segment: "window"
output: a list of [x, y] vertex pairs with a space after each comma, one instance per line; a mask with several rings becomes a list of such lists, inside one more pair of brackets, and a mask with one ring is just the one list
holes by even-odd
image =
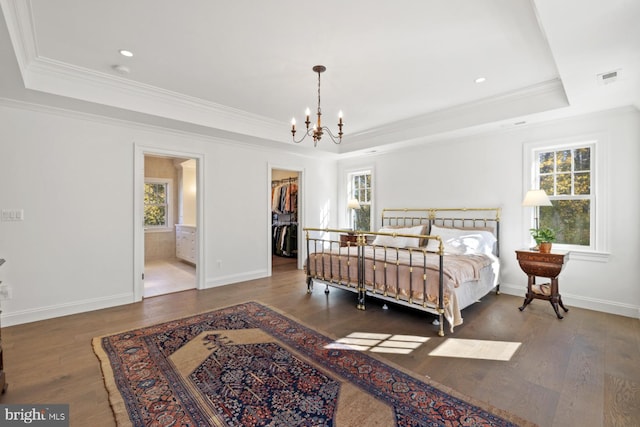
[[539, 149], [533, 151], [535, 182], [538, 188], [545, 190], [553, 206], [540, 206], [540, 227], [549, 227], [556, 231], [556, 243], [578, 248], [595, 249], [595, 223], [596, 201], [594, 187], [595, 143]]
[[170, 190], [170, 180], [164, 179], [159, 179], [147, 178], [145, 180], [144, 203], [144, 227], [150, 229], [165, 229], [171, 227]]
[[350, 212], [351, 216], [351, 227], [355, 230], [360, 230], [367, 231], [371, 229], [371, 215], [372, 193], [372, 177], [371, 170], [365, 170], [348, 174], [348, 199], [356, 199], [359, 203], [361, 209], [355, 209]]

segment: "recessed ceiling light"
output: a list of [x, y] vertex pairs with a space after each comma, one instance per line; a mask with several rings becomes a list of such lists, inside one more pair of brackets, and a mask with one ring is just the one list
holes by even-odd
[[486, 78], [484, 77], [479, 77], [475, 79], [475, 83], [482, 83], [486, 81]]
[[132, 57], [133, 55], [133, 53], [131, 51], [123, 49], [122, 49], [118, 52], [123, 56], [128, 57]]

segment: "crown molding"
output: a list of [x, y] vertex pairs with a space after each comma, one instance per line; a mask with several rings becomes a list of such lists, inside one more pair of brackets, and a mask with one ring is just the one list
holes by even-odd
[[13, 45], [18, 65], [24, 81], [25, 76], [25, 72], [32, 60], [38, 56], [32, 10], [30, 1], [4, 0], [0, 0], [0, 4], [7, 26], [12, 45]]
[[[160, 120], [160, 124], [154, 123], [148, 123], [141, 120], [117, 117], [113, 117], [107, 114], [84, 111], [70, 108], [66, 106], [61, 107], [43, 103], [38, 103], [10, 98], [0, 97], [0, 107], [27, 111], [35, 113], [51, 115], [77, 120], [81, 120], [108, 126], [113, 126], [165, 136], [169, 135], [174, 137], [235, 148], [239, 148], [253, 151], [257, 150], [268, 153], [284, 150], [287, 154], [306, 158], [338, 158], [336, 153], [324, 151], [311, 147], [278, 142], [226, 132], [218, 132], [217, 130], [188, 124], [180, 126], [176, 126], [168, 121]], [[140, 136], [133, 136], [134, 141]]]
[[445, 136], [451, 133], [459, 133], [469, 131], [479, 127], [483, 128], [488, 124], [494, 123], [497, 129], [498, 124], [510, 119], [567, 107], [569, 104], [562, 84], [559, 77], [551, 80], [497, 96], [482, 99], [384, 125], [350, 136], [348, 144], [344, 144], [341, 153], [357, 150], [361, 150], [371, 146], [379, 146], [397, 142], [439, 136]]

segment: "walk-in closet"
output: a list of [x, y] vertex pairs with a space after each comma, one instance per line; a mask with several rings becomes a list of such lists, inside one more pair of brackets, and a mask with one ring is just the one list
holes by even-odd
[[272, 268], [274, 269], [286, 266], [295, 268], [299, 251], [298, 250], [298, 241], [299, 177], [299, 173], [295, 171], [272, 169], [271, 193], [272, 197], [271, 209], [272, 245]]

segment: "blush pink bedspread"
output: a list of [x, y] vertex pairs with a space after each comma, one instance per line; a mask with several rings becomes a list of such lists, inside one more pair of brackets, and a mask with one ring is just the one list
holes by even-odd
[[[364, 246], [365, 272], [365, 284], [367, 291], [419, 304], [426, 302], [437, 307], [439, 290], [439, 255], [421, 250], [412, 250], [389, 248], [385, 251], [382, 247]], [[493, 262], [490, 257], [479, 254], [472, 255], [445, 255], [443, 261], [443, 275], [445, 316], [453, 328], [463, 322], [453, 289], [463, 283], [478, 280], [480, 276], [480, 270]], [[307, 261], [311, 277], [329, 282], [336, 282], [352, 287], [357, 287], [357, 247], [342, 247], [331, 251], [311, 253]]]

